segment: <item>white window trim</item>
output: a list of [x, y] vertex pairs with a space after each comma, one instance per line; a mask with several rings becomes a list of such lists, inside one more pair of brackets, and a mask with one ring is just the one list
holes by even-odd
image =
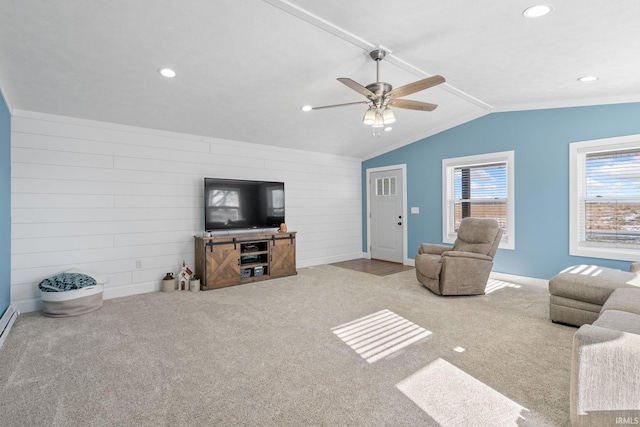
[[448, 231], [450, 229], [449, 218], [453, 218], [449, 211], [451, 204], [449, 198], [454, 196], [448, 194], [448, 185], [451, 173], [456, 167], [465, 166], [476, 166], [493, 163], [506, 162], [507, 166], [507, 232], [501, 241], [499, 248], [515, 250], [515, 215], [514, 202], [515, 198], [514, 171], [514, 150], [508, 151], [476, 155], [446, 159], [442, 159], [442, 230], [444, 243], [454, 243], [457, 237], [456, 234], [449, 234]]
[[584, 197], [587, 188], [582, 184], [584, 180], [582, 175], [586, 172], [583, 167], [587, 153], [597, 151], [610, 151], [624, 149], [631, 149], [640, 147], [640, 135], [629, 135], [626, 136], [574, 142], [569, 144], [569, 167], [570, 171], [569, 182], [570, 204], [569, 208], [570, 240], [570, 247], [569, 254], [573, 256], [579, 256], [630, 261], [640, 261], [640, 248], [637, 250], [625, 248], [608, 248], [581, 244], [584, 231], [579, 229], [579, 208], [578, 203], [579, 199]]

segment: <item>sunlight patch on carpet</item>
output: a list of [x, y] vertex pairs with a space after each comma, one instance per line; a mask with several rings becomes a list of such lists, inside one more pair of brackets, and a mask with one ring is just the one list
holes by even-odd
[[442, 359], [438, 359], [428, 365], [395, 386], [408, 397], [442, 427], [466, 425], [485, 426], [491, 425], [498, 426], [512, 426], [517, 427], [524, 420], [523, 413], [528, 410], [455, 366]]
[[489, 279], [486, 286], [485, 290], [485, 294], [489, 294], [496, 291], [500, 289], [509, 288], [521, 288], [521, 285], [516, 284], [504, 281], [493, 279]]
[[368, 362], [372, 363], [396, 352], [430, 335], [431, 332], [386, 309], [330, 329], [334, 333]]

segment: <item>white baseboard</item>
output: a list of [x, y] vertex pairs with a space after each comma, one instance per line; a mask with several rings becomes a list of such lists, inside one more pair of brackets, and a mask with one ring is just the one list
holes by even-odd
[[13, 306], [9, 306], [0, 320], [0, 348], [2, 348], [5, 340], [8, 335], [13, 324], [20, 313], [20, 311]]
[[336, 256], [326, 257], [311, 259], [303, 261], [298, 261], [296, 267], [301, 268], [312, 267], [327, 264], [364, 258], [366, 254], [361, 252], [354, 252], [354, 253]]
[[20, 313], [25, 313], [42, 310], [43, 308], [43, 304], [40, 298], [26, 298], [18, 300], [12, 300], [12, 304], [18, 309]]
[[[547, 289], [548, 287], [548, 280], [516, 275], [505, 273], [496, 272], [492, 271], [489, 277], [496, 280], [501, 280], [507, 282], [518, 284], [522, 284], [532, 286], [541, 287]], [[404, 265], [412, 266], [415, 267], [415, 259], [409, 259], [404, 261]]]
[[491, 272], [490, 277], [491, 278], [496, 280], [500, 280], [512, 283], [540, 287], [547, 289], [548, 287], [548, 280], [541, 279], [504, 273], [496, 272]]
[[152, 292], [160, 291], [160, 280], [157, 281], [140, 283], [131, 285], [132, 284], [116, 287], [109, 287], [105, 288], [103, 295], [103, 299], [110, 299], [134, 295]]

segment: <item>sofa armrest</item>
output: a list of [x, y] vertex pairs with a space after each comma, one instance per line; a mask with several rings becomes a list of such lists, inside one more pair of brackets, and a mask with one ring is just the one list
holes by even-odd
[[454, 251], [447, 251], [441, 256], [442, 268], [440, 279], [440, 290], [442, 295], [475, 295], [484, 294], [489, 276], [493, 265], [492, 259], [486, 255]]
[[575, 332], [573, 340], [571, 380], [570, 413], [573, 426], [613, 425], [616, 417], [640, 417], [640, 411], [640, 351], [640, 335], [589, 325], [583, 325]]
[[444, 251], [449, 251], [453, 248], [450, 246], [435, 244], [422, 243], [418, 251], [418, 254], [430, 254], [441, 255]]

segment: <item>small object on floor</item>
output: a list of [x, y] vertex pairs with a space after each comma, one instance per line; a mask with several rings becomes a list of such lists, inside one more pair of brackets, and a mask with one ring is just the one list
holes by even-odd
[[103, 294], [104, 284], [109, 282], [108, 276], [76, 269], [68, 270], [68, 271], [46, 279], [40, 282], [39, 287], [43, 304], [43, 315], [50, 317], [70, 317], [88, 313], [96, 310], [103, 306]]
[[190, 291], [195, 292], [201, 291], [200, 290], [200, 280], [197, 276], [193, 275], [189, 283], [190, 289]]
[[178, 283], [178, 290], [185, 291], [183, 290], [188, 290], [190, 289], [189, 280], [190, 282], [190, 277], [193, 273], [186, 265], [185, 261], [183, 259], [182, 269], [178, 275], [177, 279]]
[[172, 272], [168, 272], [161, 282], [161, 291], [164, 292], [173, 292], [176, 288], [177, 283], [177, 279], [174, 278]]

